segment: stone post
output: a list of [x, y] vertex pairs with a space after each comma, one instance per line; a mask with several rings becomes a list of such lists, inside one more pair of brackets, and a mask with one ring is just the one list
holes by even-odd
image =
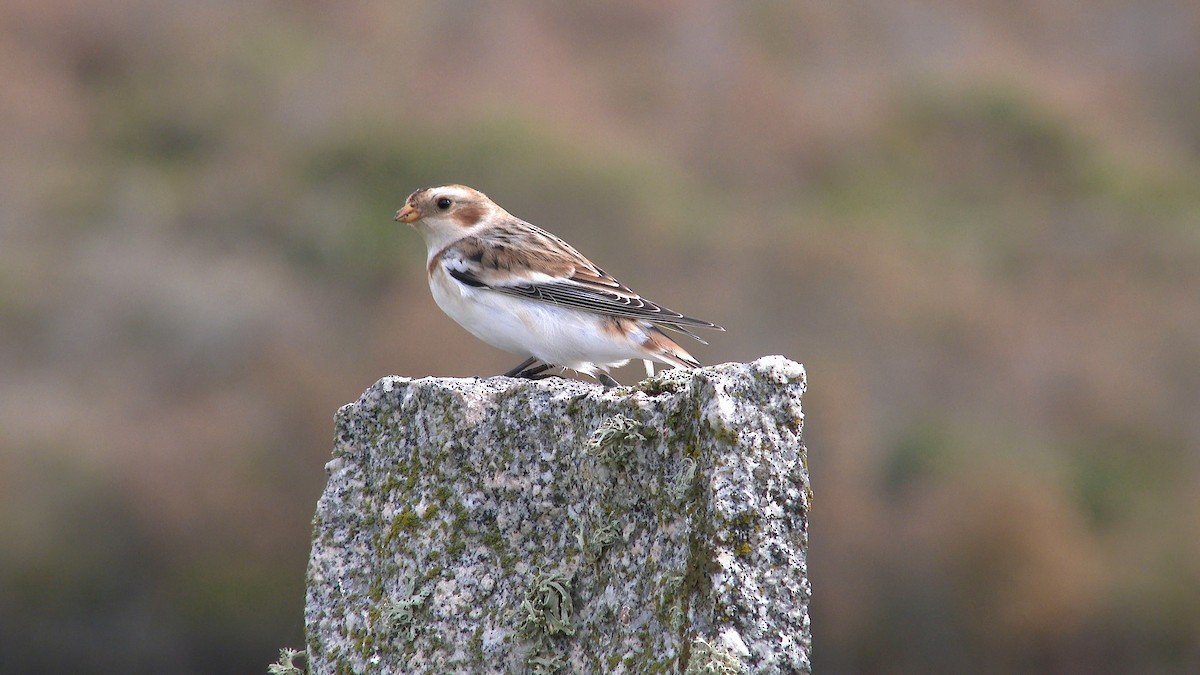
[[312, 673], [798, 673], [811, 671], [807, 534], [811, 494], [802, 437], [801, 397], [806, 383], [803, 366], [776, 356], [690, 371], [669, 370], [633, 386], [608, 389], [575, 380], [384, 378], [339, 412], [330, 479], [317, 507], [307, 585], [306, 630]]

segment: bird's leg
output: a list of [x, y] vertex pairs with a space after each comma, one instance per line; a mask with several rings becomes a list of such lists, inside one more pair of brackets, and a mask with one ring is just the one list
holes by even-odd
[[552, 376], [552, 373], [546, 373], [545, 371], [555, 367], [549, 364], [541, 364], [541, 365], [523, 370], [516, 375], [519, 377], [529, 379], [541, 379]]
[[515, 367], [503, 374], [503, 376], [510, 377], [520, 377], [524, 370], [538, 361], [536, 357], [531, 356], [527, 359]]
[[596, 379], [606, 388], [618, 387], [621, 384], [608, 374], [599, 370], [595, 375]]
[[503, 375], [507, 377], [511, 377], [529, 379], [533, 380], [551, 376], [553, 374], [544, 372], [554, 367], [552, 364], [543, 363], [539, 365], [532, 365], [540, 361], [535, 357], [530, 357]]

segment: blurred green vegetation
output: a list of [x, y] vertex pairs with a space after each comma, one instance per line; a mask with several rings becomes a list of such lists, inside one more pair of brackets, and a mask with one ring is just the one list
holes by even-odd
[[806, 434], [817, 504], [810, 523], [815, 657], [818, 672], [1193, 672], [1200, 669], [1200, 234], [1200, 58], [1194, 48], [1195, 3], [1166, 1], [1152, 13], [1125, 1], [1078, 9], [1051, 2], [951, 7], [887, 3], [831, 8], [772, 2], [697, 3], [684, 11], [628, 0], [604, 8], [530, 4], [521, 10], [424, 2], [346, 6], [123, 1], [93, 6], [53, 1], [0, 7], [0, 140], [0, 612], [0, 651], [6, 672], [261, 672], [283, 646], [301, 646], [304, 568], [312, 509], [325, 478], [334, 411], [382, 375], [489, 375], [516, 361], [480, 344], [436, 311], [427, 291], [420, 238], [391, 219], [412, 189], [454, 181], [482, 189], [513, 214], [564, 236], [610, 272], [657, 301], [730, 328], [693, 352], [708, 363], [781, 353], [809, 367]]

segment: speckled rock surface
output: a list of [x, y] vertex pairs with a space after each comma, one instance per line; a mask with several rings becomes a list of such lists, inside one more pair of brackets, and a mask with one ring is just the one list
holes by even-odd
[[572, 380], [384, 378], [339, 412], [329, 482], [317, 506], [307, 584], [306, 629], [312, 673], [791, 673], [811, 671], [806, 550], [810, 493], [801, 432], [804, 367], [777, 356], [690, 371], [670, 370], [634, 386], [610, 389]]

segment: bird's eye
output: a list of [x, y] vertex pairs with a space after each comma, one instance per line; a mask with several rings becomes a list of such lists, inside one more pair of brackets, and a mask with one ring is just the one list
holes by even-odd
[[439, 209], [444, 211], [448, 209], [452, 203], [450, 199], [445, 197], [441, 197], [436, 201], [436, 205]]

